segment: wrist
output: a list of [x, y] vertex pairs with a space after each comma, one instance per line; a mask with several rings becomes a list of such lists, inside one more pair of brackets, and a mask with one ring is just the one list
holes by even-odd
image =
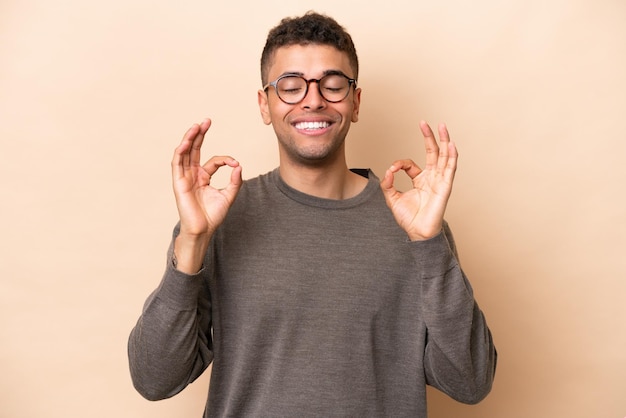
[[439, 228], [430, 232], [427, 234], [423, 234], [412, 232], [407, 233], [408, 237], [410, 241], [426, 241], [431, 239], [437, 236], [441, 233], [442, 229], [443, 228]]
[[191, 236], [181, 233], [175, 239], [172, 257], [172, 262], [175, 268], [180, 271], [187, 274], [197, 274], [202, 268], [209, 243], [210, 237], [202, 236], [202, 237], [193, 235]]

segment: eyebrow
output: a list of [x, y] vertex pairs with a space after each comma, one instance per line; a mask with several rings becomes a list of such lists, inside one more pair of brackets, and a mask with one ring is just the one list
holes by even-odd
[[[343, 71], [334, 69], [328, 69], [330, 70], [325, 70], [322, 75], [322, 77], [329, 75], [341, 75], [345, 76], [349, 78], [353, 78], [344, 73]], [[304, 73], [296, 71], [287, 71], [285, 72], [278, 77], [281, 77], [291, 75], [297, 76], [304, 77]]]

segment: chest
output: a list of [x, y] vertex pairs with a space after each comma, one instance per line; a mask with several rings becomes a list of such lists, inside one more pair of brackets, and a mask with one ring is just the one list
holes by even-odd
[[370, 328], [373, 320], [387, 322], [398, 321], [405, 314], [415, 318], [420, 291], [417, 268], [409, 251], [406, 237], [386, 211], [290, 211], [283, 213], [256, 214], [249, 212], [224, 231], [216, 248], [215, 257], [215, 274], [210, 287], [214, 303], [227, 318], [238, 318], [238, 323], [253, 321], [295, 321], [300, 326], [322, 327], [345, 323], [356, 328]]

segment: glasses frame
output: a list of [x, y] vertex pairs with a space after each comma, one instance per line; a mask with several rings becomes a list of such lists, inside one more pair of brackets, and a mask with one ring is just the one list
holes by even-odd
[[[349, 77], [341, 72], [332, 72], [326, 74], [319, 79], [307, 79], [300, 75], [291, 73], [285, 74], [282, 75], [275, 80], [266, 84], [263, 88], [264, 92], [268, 90], [270, 86], [274, 87], [277, 97], [283, 102], [290, 105], [294, 105], [302, 102], [308, 94], [310, 83], [315, 82], [317, 85], [320, 96], [326, 101], [330, 103], [337, 103], [346, 99], [350, 92], [352, 85], [355, 89], [357, 85], [357, 80]], [[277, 84], [283, 79], [288, 77], [296, 77], [305, 81], [306, 85], [305, 92], [301, 99], [295, 102], [289, 102], [283, 99], [278, 92]], [[344, 97], [339, 100], [330, 100], [326, 98], [322, 92], [321, 85], [321, 81], [328, 76], [341, 76], [347, 79], [349, 84], [348, 88]]]

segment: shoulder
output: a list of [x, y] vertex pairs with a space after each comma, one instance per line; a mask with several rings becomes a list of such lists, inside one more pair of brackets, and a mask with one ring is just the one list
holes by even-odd
[[251, 198], [259, 198], [268, 194], [273, 190], [276, 189], [274, 178], [276, 169], [249, 179], [244, 180], [243, 184], [237, 197], [236, 201]]
[[271, 206], [276, 199], [279, 193], [274, 180], [274, 170], [252, 178], [245, 179], [229, 212], [229, 216], [235, 214], [246, 214], [251, 215], [257, 212], [262, 212], [266, 211], [268, 206]]

